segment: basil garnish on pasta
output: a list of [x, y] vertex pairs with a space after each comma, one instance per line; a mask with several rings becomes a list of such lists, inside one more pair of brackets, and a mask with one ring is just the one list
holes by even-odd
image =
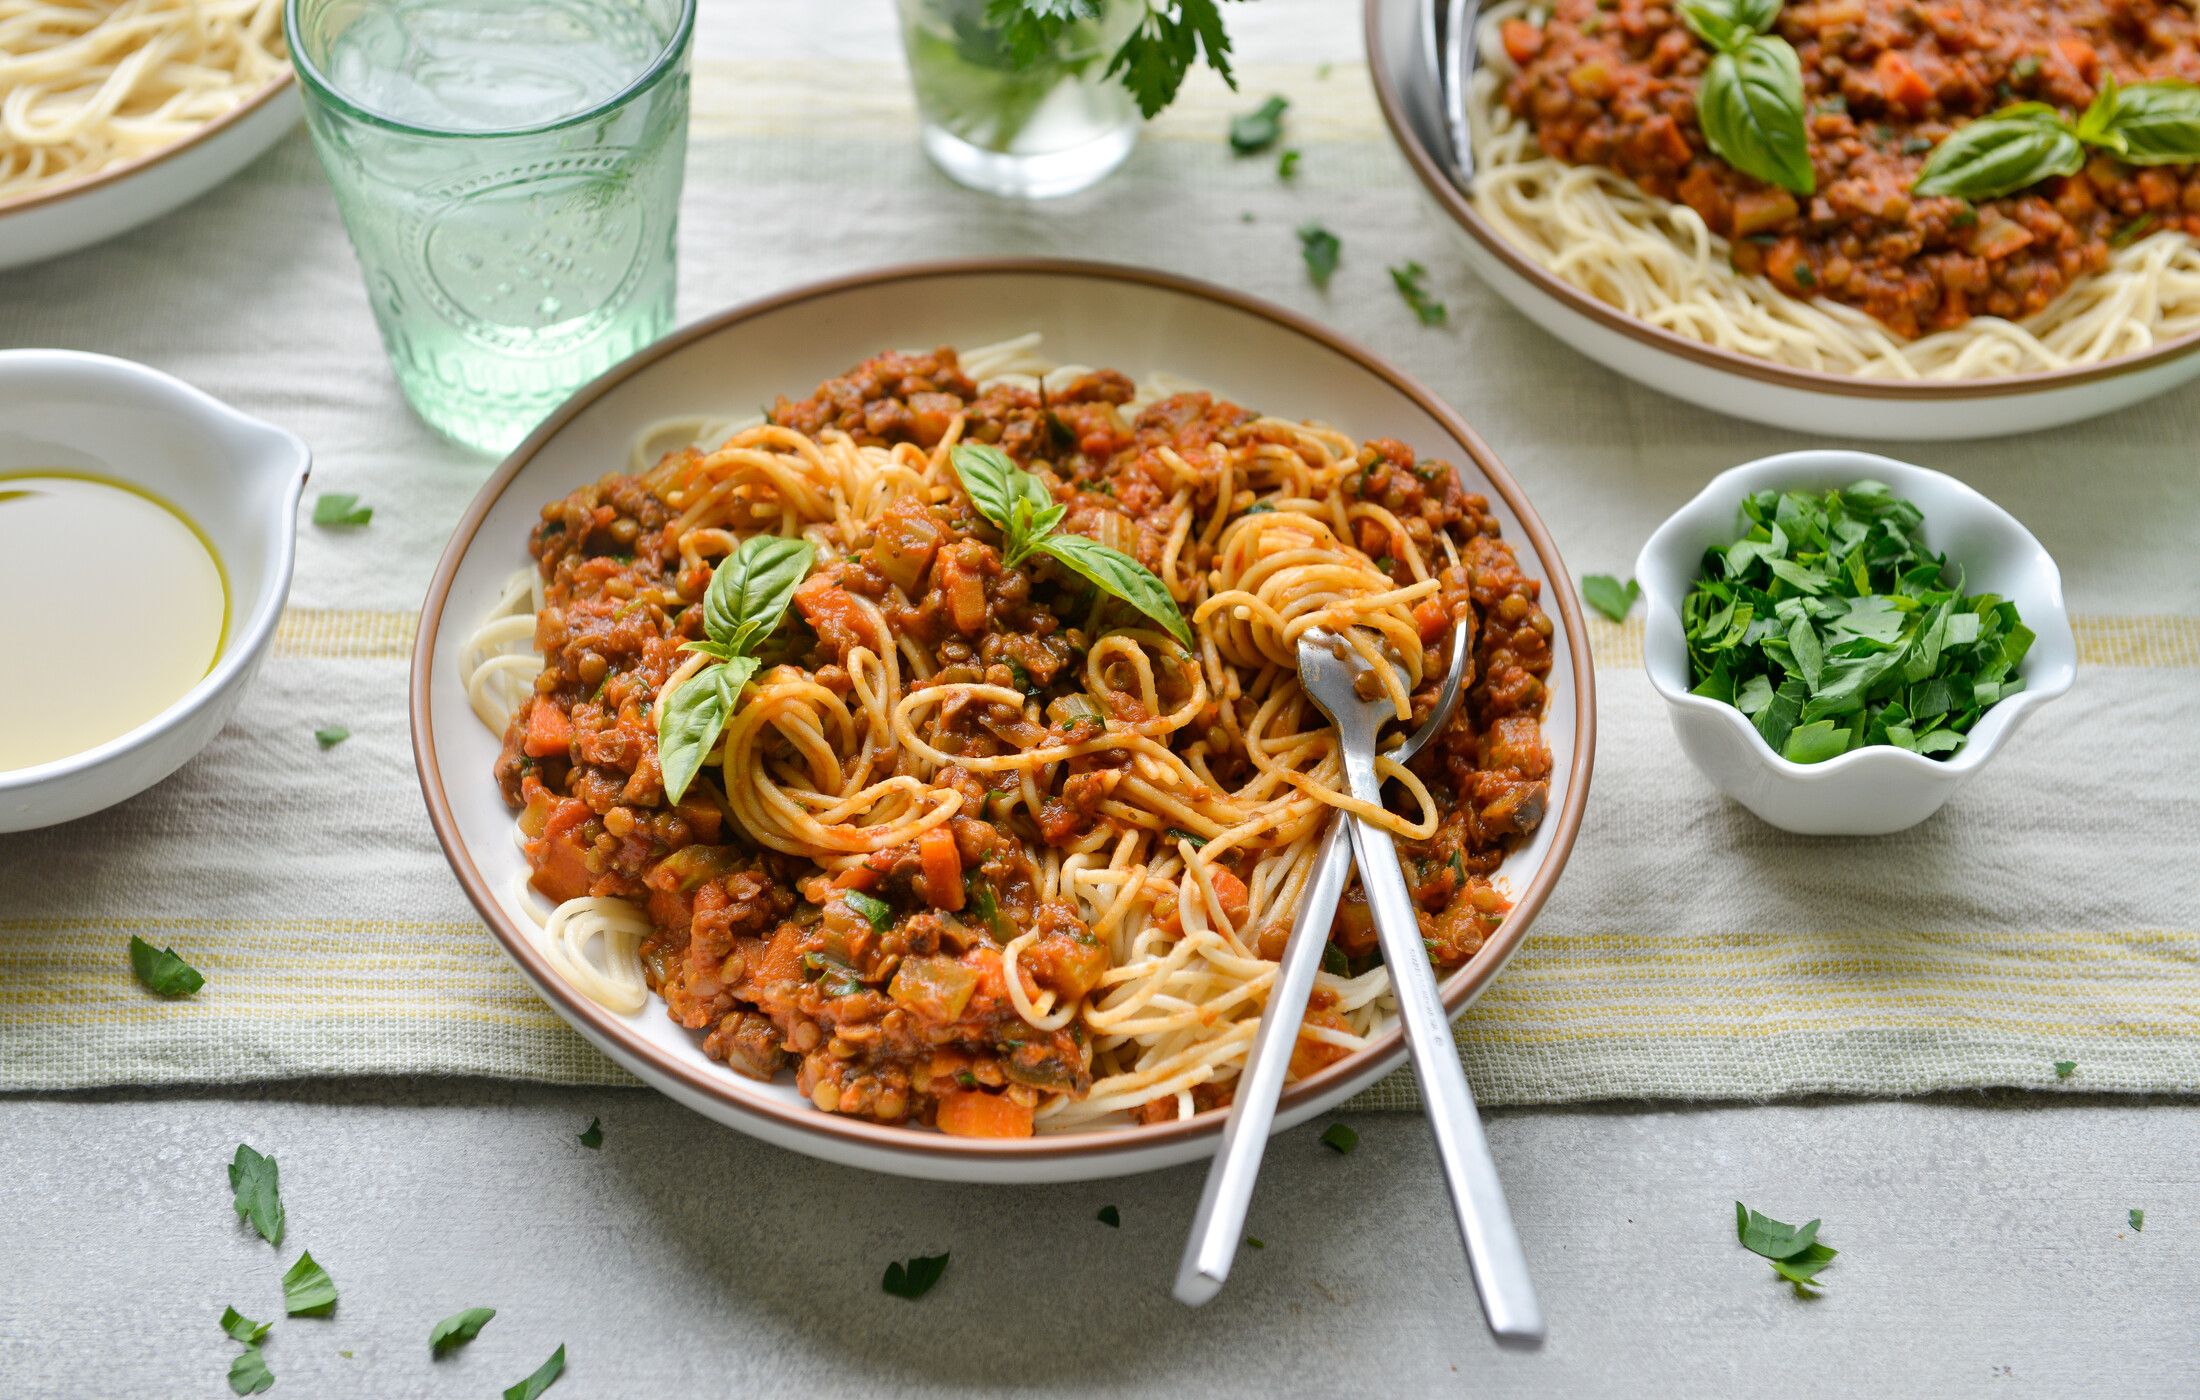
[[1042, 554], [1161, 625], [1187, 649], [1193, 645], [1191, 633], [1178, 605], [1161, 580], [1132, 557], [1078, 533], [1058, 530], [1067, 508], [1055, 502], [1043, 481], [1019, 467], [1001, 450], [977, 443], [956, 446], [951, 456], [957, 474], [980, 514], [1003, 533], [1003, 562], [1012, 568], [1035, 554]]
[[658, 719], [659, 763], [667, 801], [677, 803], [684, 795], [733, 712], [742, 689], [759, 667], [752, 651], [776, 631], [814, 556], [814, 546], [806, 541], [763, 534], [750, 537], [717, 566], [704, 601], [705, 639], [686, 643], [684, 648], [721, 662], [693, 674], [661, 704]]
[[1912, 187], [1914, 194], [1982, 199], [2009, 194], [2051, 177], [2074, 174], [2085, 165], [2088, 147], [2104, 151], [2133, 166], [2200, 162], [2200, 87], [2175, 79], [2162, 79], [2122, 86], [2106, 75], [2095, 98], [2074, 122], [2044, 102], [2017, 103], [1957, 129], [1934, 149]]
[[1698, 91], [1698, 120], [1712, 151], [1743, 173], [1805, 196], [1815, 191], [1815, 175], [1809, 155], [1800, 61], [1793, 47], [1770, 31], [1781, 9], [1780, 0], [1684, 0], [1678, 9], [1687, 27], [1716, 52]]

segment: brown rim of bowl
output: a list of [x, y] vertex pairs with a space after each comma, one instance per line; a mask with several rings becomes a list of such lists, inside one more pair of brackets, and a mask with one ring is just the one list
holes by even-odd
[[283, 71], [236, 107], [175, 142], [121, 165], [50, 188], [41, 188], [11, 200], [0, 200], [0, 219], [22, 211], [92, 193], [170, 159], [240, 123], [278, 96], [285, 88], [296, 84], [296, 75], [290, 68], [286, 50]]
[[[1297, 314], [1234, 291], [1170, 274], [1103, 263], [1054, 259], [972, 258], [897, 265], [812, 283], [744, 304], [679, 329], [583, 386], [499, 465], [456, 526], [428, 587], [412, 659], [409, 698], [414, 754], [431, 825], [466, 893], [507, 953], [568, 1018], [696, 1094], [809, 1136], [902, 1155], [1009, 1162], [1106, 1155], [1219, 1135], [1225, 1110], [1212, 1110], [1168, 1124], [1083, 1130], [1016, 1140], [965, 1139], [823, 1113], [803, 1105], [756, 1101], [729, 1093], [726, 1076], [683, 1061], [636, 1036], [622, 1021], [570, 987], [507, 915], [459, 837], [436, 757], [430, 700], [435, 647], [452, 582], [486, 515], [519, 473], [579, 413], [627, 378], [674, 352], [760, 315], [862, 288], [940, 278], [1001, 275], [1069, 277], [1143, 285], [1215, 303], [1268, 321], [1357, 362], [1436, 419], [1512, 510], [1535, 555], [1571, 647], [1575, 721], [1570, 781], [1548, 854], [1482, 951], [1443, 985], [1446, 1009], [1456, 1015], [1514, 953], [1566, 865], [1582, 819], [1593, 765], [1595, 730], [1594, 681], [1584, 621], [1570, 578], [1550, 536], [1516, 483], [1464, 419], [1434, 394], [1371, 352]], [[1370, 1045], [1285, 1090], [1277, 1111], [1285, 1114], [1333, 1085], [1405, 1059], [1402, 1033], [1394, 1026]]]
[[2138, 353], [2090, 365], [1973, 380], [1933, 381], [1882, 381], [1788, 366], [1696, 341], [1649, 324], [1606, 303], [1550, 272], [1511, 244], [1476, 211], [1438, 165], [1404, 115], [1397, 82], [1385, 61], [1381, 19], [1386, 0], [1364, 0], [1364, 32], [1371, 78], [1386, 126], [1425, 190], [1462, 229], [1509, 268], [1565, 307], [1648, 346], [1710, 367], [1785, 387], [1857, 398], [1936, 401], [1989, 398], [2057, 389], [2136, 372], [2178, 359], [2200, 349], [2200, 329]]

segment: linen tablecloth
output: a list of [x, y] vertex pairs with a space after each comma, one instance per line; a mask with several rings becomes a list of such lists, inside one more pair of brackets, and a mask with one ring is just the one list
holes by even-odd
[[[1937, 817], [1898, 837], [1835, 841], [1786, 836], [1717, 796], [1683, 759], [1639, 667], [1640, 624], [1590, 623], [1601, 710], [1594, 788], [1571, 864], [1524, 949], [1459, 1026], [1461, 1052], [1484, 1102], [1908, 1093], [1967, 1086], [2056, 1086], [2053, 1061], [2076, 1060], [2072, 1089], [2200, 1090], [2200, 385], [2093, 423], [2013, 440], [1887, 449], [1961, 475], [2026, 521], [2060, 562], [2077, 622], [2081, 678]], [[157, 225], [61, 261], [0, 275], [0, 345], [89, 349], [144, 360], [304, 435], [317, 457], [310, 491], [355, 492], [376, 511], [367, 529], [334, 531], [302, 523], [296, 583], [273, 652], [233, 721], [199, 759], [135, 802], [65, 827], [0, 838], [0, 1089], [203, 1083], [326, 1075], [462, 1073], [581, 1083], [625, 1078], [536, 999], [482, 929], [432, 840], [412, 770], [404, 698], [415, 617], [434, 558], [491, 464], [436, 440], [407, 412], [390, 378], [329, 192], [301, 131], [228, 185]], [[952, 186], [920, 156], [890, 6], [879, 0], [813, 6], [704, 0], [680, 248], [683, 320], [803, 281], [907, 258], [969, 253], [1047, 253], [1157, 266], [1264, 295], [1337, 327], [1421, 376], [1477, 426], [1534, 500], [1575, 571], [1625, 574], [1645, 534], [1720, 468], [1810, 442], [1683, 405], [1599, 369], [1515, 314], [1465, 271], [1385, 134], [1367, 83], [1356, 7], [1339, 0], [1266, 0], [1228, 7], [1241, 58], [1239, 93], [1199, 76], [1117, 175], [1090, 193], [1039, 206], [999, 202]], [[1225, 121], [1273, 92], [1290, 97], [1287, 142], [1304, 152], [1295, 182], [1227, 148]], [[124, 951], [130, 933], [176, 948], [208, 977], [194, 999], [163, 1003], [136, 987]], [[1326, 294], [1308, 284], [1293, 230], [1311, 218], [1343, 238], [1343, 265]], [[1426, 265], [1450, 325], [1417, 326], [1384, 270], [1412, 259]], [[1362, 1097], [1367, 1107], [1411, 1102], [1403, 1073]], [[353, 737], [323, 752], [312, 731], [333, 723]]]

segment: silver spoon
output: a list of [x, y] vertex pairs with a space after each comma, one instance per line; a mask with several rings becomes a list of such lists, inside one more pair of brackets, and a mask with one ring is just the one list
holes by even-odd
[[[1350, 839], [1342, 822], [1332, 821], [1325, 832], [1244, 1067], [1238, 1079], [1220, 1144], [1198, 1206], [1173, 1293], [1181, 1301], [1194, 1307], [1212, 1299], [1226, 1280], [1238, 1247], [1284, 1078], [1351, 864]], [[1419, 753], [1446, 724], [1457, 704], [1472, 660], [1467, 629], [1454, 626], [1445, 678], [1429, 715], [1393, 754], [1402, 763]]]
[[[1390, 832], [1354, 817], [1349, 820], [1357, 864], [1398, 1004], [1445, 1179], [1459, 1220], [1470, 1267], [1490, 1330], [1499, 1341], [1538, 1345], [1546, 1333], [1541, 1309], [1465, 1076], [1458, 1062], [1450, 1027]], [[1384, 698], [1362, 698], [1357, 685], [1372, 672], [1368, 662], [1337, 636], [1316, 630], [1303, 636], [1298, 647], [1301, 686], [1336, 724], [1347, 778], [1354, 796], [1371, 804], [1381, 800], [1381, 782], [1375, 770], [1376, 740], [1393, 713]]]

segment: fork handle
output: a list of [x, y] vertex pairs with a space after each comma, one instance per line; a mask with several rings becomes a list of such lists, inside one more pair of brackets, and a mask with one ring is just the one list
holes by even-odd
[[[1464, 1072], [1390, 832], [1354, 817], [1350, 830], [1362, 883], [1392, 983], [1445, 1180], [1459, 1221], [1470, 1269], [1490, 1330], [1500, 1342], [1539, 1346], [1546, 1333], [1544, 1317]], [[1380, 785], [1370, 766], [1351, 774], [1355, 796], [1379, 802]]]
[[1235, 1257], [1286, 1072], [1351, 864], [1350, 845], [1341, 821], [1332, 821], [1317, 851], [1311, 873], [1229, 1108], [1216, 1156], [1207, 1177], [1175, 1283], [1174, 1297], [1196, 1307], [1212, 1299], [1226, 1280]]

